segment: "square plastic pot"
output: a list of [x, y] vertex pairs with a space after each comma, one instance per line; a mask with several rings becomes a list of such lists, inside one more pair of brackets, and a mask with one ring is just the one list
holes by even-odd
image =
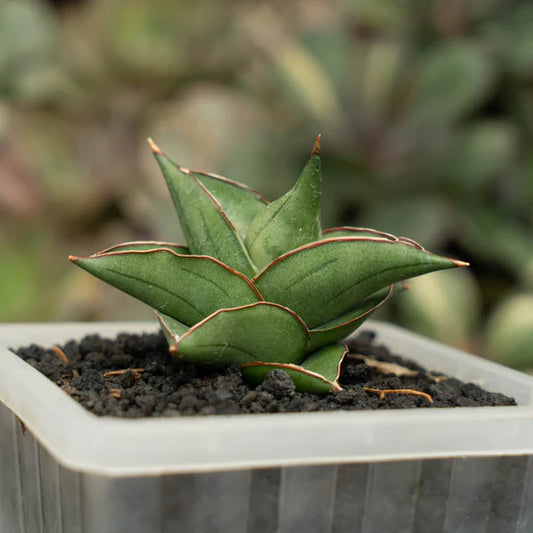
[[83, 409], [68, 395], [7, 349], [35, 342], [47, 346], [96, 332], [109, 337], [119, 332], [156, 331], [156, 324], [142, 323], [0, 325], [0, 513], [0, 530], [7, 533], [206, 532], [407, 532], [533, 532], [533, 379], [526, 375], [445, 346], [390, 325], [370, 321], [363, 327], [377, 332], [379, 341], [427, 367], [517, 398], [518, 407], [432, 409], [139, 419], [135, 420], [97, 417]]

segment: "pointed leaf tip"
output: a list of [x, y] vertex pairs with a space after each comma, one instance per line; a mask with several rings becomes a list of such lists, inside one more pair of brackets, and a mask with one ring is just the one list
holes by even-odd
[[78, 257], [73, 255], [69, 255], [68, 258], [69, 261], [71, 262], [75, 262], [78, 258]]
[[[320, 212], [321, 182], [321, 165], [320, 158], [312, 154], [295, 184], [286, 194], [264, 207], [251, 223], [246, 234], [245, 243], [252, 259], [259, 270], [283, 254], [301, 246], [317, 241], [321, 235]], [[313, 153], [318, 153], [320, 137], [318, 136]]]
[[320, 155], [320, 148], [321, 138], [321, 134], [318, 134], [313, 149], [311, 153], [311, 157], [315, 155]]
[[177, 320], [165, 314], [155, 311], [155, 314], [160, 324], [163, 333], [169, 345], [169, 352], [174, 355], [177, 351], [177, 343], [180, 339], [182, 335], [188, 331], [189, 327]]
[[163, 155], [163, 151], [158, 147], [152, 139], [151, 137], [148, 137], [147, 140], [154, 154], [161, 155]]
[[470, 263], [464, 261], [453, 259], [450, 258], [449, 260], [458, 267], [466, 267], [470, 266]]

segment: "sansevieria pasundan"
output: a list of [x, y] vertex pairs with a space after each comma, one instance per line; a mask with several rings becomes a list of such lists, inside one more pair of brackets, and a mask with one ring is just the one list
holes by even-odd
[[466, 266], [464, 262], [432, 254], [413, 241], [370, 229], [345, 227], [322, 230], [320, 219], [321, 174], [319, 135], [310, 157], [294, 187], [282, 197], [270, 203], [253, 190], [237, 182], [215, 175], [183, 168], [174, 163], [149, 139], [150, 145], [165, 178], [188, 246], [156, 241], [124, 243], [87, 257], [70, 257], [71, 261], [101, 279], [153, 307], [175, 357], [216, 367], [239, 363], [246, 378], [253, 383], [259, 383], [269, 371], [277, 368], [288, 372], [298, 390], [321, 393], [341, 389], [338, 380], [340, 365], [347, 349], [341, 341], [364, 322], [367, 317], [388, 299], [396, 284], [408, 278], [438, 270]]

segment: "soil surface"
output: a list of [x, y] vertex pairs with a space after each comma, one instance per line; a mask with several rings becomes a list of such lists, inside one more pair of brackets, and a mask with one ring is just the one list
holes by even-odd
[[[516, 405], [515, 400], [500, 393], [487, 392], [476, 385], [430, 372], [413, 362], [393, 354], [384, 346], [374, 343], [374, 333], [365, 331], [349, 343], [350, 354], [344, 360], [339, 381], [343, 391], [322, 395], [295, 392], [293, 383], [283, 371], [275, 370], [268, 374], [263, 384], [255, 389], [244, 383], [238, 364], [219, 372], [208, 371], [191, 363], [177, 362], [170, 357], [167, 344], [162, 334], [120, 334], [114, 339], [106, 339], [96, 335], [85, 336], [80, 342], [73, 341], [48, 349], [35, 345], [19, 348], [16, 353], [63, 389], [82, 405], [97, 415], [136, 417], [289, 412], [427, 407], [503, 406]], [[391, 368], [400, 374], [385, 373], [392, 369], [382, 362], [400, 366]], [[408, 389], [413, 392], [399, 392], [398, 389]]]

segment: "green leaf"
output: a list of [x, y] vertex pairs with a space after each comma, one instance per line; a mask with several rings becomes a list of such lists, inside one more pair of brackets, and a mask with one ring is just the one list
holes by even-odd
[[467, 265], [466, 263], [431, 254], [409, 242], [392, 242], [384, 238], [356, 237], [328, 239], [307, 245], [286, 254], [271, 263], [253, 281], [265, 300], [275, 302], [293, 309], [306, 323], [309, 328], [314, 328], [331, 320], [346, 312], [375, 292], [393, 283], [412, 277], [433, 271]]
[[344, 357], [348, 351], [346, 345], [336, 343], [324, 347], [311, 353], [303, 362], [301, 366], [305, 369], [311, 372], [318, 373], [331, 382], [337, 384], [336, 388], [340, 388], [337, 383], [340, 373], [340, 366]]
[[259, 302], [254, 304], [230, 309], [221, 309], [193, 327], [169, 348], [172, 353], [176, 354], [178, 358], [215, 366], [225, 366], [233, 362], [244, 363], [258, 360], [265, 361], [279, 361], [287, 363], [300, 363], [307, 352], [309, 333], [305, 325], [297, 315], [290, 310], [268, 302]]
[[260, 296], [247, 278], [212, 258], [186, 255], [181, 255], [165, 248], [147, 251], [122, 251], [99, 254], [86, 258], [70, 256], [70, 260], [90, 273], [158, 310], [190, 326], [223, 307], [233, 307], [249, 304], [261, 300]]
[[388, 198], [382, 197], [370, 207], [362, 216], [366, 224], [375, 227], [395, 228], [396, 235], [412, 235], [426, 243], [436, 243], [445, 241], [448, 230], [449, 221], [453, 213], [448, 202], [436, 195], [419, 191], [404, 197], [396, 197], [392, 195]]
[[309, 331], [311, 336], [309, 351], [313, 351], [325, 345], [337, 342], [351, 334], [355, 330], [376, 310], [389, 298], [393, 289], [392, 284], [390, 287], [377, 293], [366, 299], [353, 309], [329, 322]]
[[147, 251], [159, 249], [168, 249], [182, 255], [188, 255], [189, 251], [187, 246], [171, 243], [156, 241], [138, 241], [134, 242], [130, 242], [119, 244], [92, 255], [100, 255], [112, 252], [121, 251]]
[[321, 230], [320, 221], [321, 174], [320, 167], [320, 137], [319, 135], [310, 158], [297, 182], [289, 192], [277, 200], [264, 207], [262, 211], [254, 220], [250, 226], [246, 239], [246, 245], [255, 264], [261, 268], [277, 257], [290, 250], [319, 239]]
[[523, 292], [506, 297], [498, 306], [490, 317], [486, 330], [486, 348], [491, 358], [503, 364], [530, 371], [533, 369], [533, 293]]
[[165, 178], [190, 250], [192, 254], [214, 257], [225, 264], [249, 277], [255, 273], [255, 268], [242, 241], [228, 218], [214, 197], [189, 170], [177, 166], [150, 140], [152, 150]]
[[181, 322], [169, 316], [162, 313], [158, 313], [156, 310], [156, 316], [160, 323], [162, 331], [169, 345], [170, 346], [179, 340], [179, 338], [189, 330], [189, 327]]
[[411, 281], [412, 290], [408, 291], [406, 295], [398, 300], [397, 310], [401, 317], [403, 325], [414, 330], [419, 333], [454, 346], [468, 346], [470, 339], [474, 338], [476, 330], [481, 322], [482, 299], [480, 288], [471, 272], [466, 269], [456, 272], [443, 272], [437, 276], [425, 276]]
[[217, 175], [191, 170], [190, 173], [194, 175], [216, 199], [224, 212], [235, 227], [240, 236], [244, 239], [251, 223], [259, 213], [268, 203], [261, 195], [252, 189], [242, 184]]
[[258, 385], [263, 381], [267, 373], [273, 370], [278, 369], [285, 371], [291, 378], [295, 385], [297, 391], [315, 393], [328, 393], [341, 388], [338, 382], [342, 360], [347, 352], [347, 346], [339, 344], [333, 344], [324, 347], [310, 354], [301, 365], [277, 363], [254, 362], [243, 364], [242, 369], [244, 377], [253, 384]]
[[[412, 112], [409, 120], [417, 124], [426, 126], [431, 131], [436, 131], [446, 124], [450, 123], [469, 111], [479, 106], [486, 96], [494, 78], [491, 63], [490, 56], [483, 48], [465, 40], [450, 40], [429, 48], [425, 54], [419, 56], [418, 63], [413, 74], [411, 98], [405, 102], [405, 109]], [[454, 84], [450, 84], [449, 80], [454, 80]]]

